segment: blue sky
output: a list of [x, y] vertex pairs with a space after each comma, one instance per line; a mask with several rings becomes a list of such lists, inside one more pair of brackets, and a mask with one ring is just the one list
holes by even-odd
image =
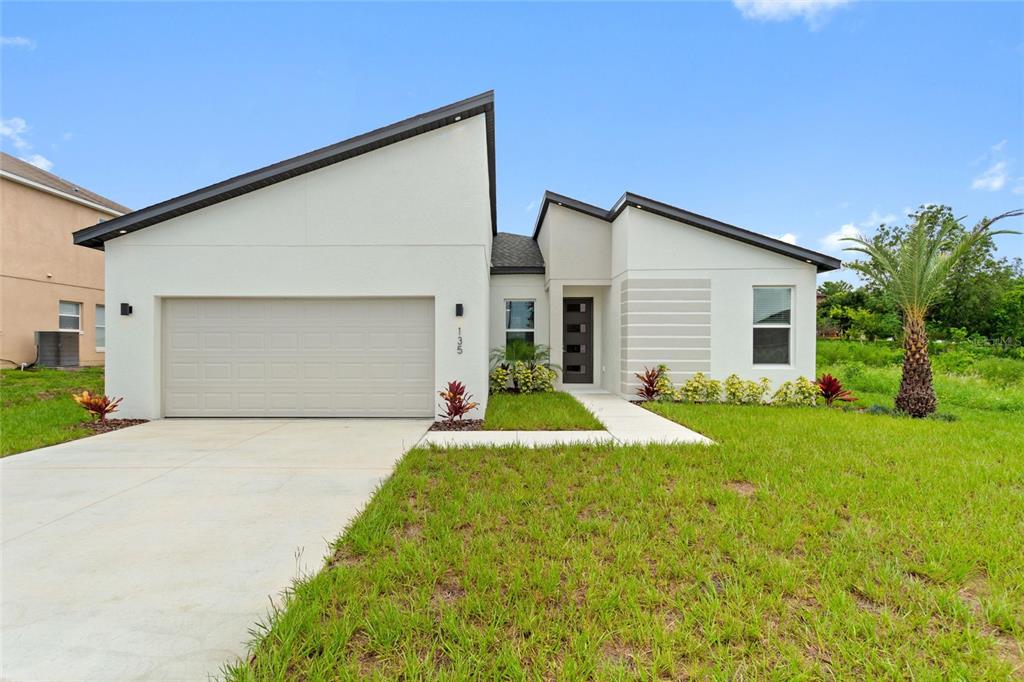
[[[1024, 205], [1024, 3], [923, 3], [740, 0], [673, 4], [261, 4], [221, 3], [2, 4], [2, 149], [48, 166], [58, 175], [137, 208], [483, 91], [496, 90], [499, 226], [503, 231], [530, 232], [545, 188], [607, 207], [626, 189], [774, 236], [788, 235], [805, 247], [836, 253], [835, 235], [901, 217], [907, 208], [930, 202], [948, 203], [970, 220]], [[1024, 236], [999, 238], [1001, 254], [1024, 257]]]

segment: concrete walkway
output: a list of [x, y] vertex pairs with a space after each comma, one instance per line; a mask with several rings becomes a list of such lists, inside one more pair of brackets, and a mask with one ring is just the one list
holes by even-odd
[[714, 444], [707, 437], [601, 389], [565, 389], [579, 400], [605, 427], [605, 431], [477, 431], [457, 432], [429, 431], [420, 442], [421, 446], [434, 445], [440, 447], [464, 446], [511, 445], [538, 447], [584, 443], [613, 443], [625, 445], [661, 443], [668, 444]]
[[0, 459], [2, 559], [0, 563], [0, 679], [5, 681], [160, 680], [202, 680], [244, 652], [250, 630], [295, 575], [319, 571], [328, 545], [363, 507], [405, 451], [419, 440], [429, 426], [430, 420], [164, 420]]

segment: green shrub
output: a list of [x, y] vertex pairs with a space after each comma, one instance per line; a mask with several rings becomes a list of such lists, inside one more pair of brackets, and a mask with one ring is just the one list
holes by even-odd
[[724, 381], [725, 401], [732, 404], [758, 404], [764, 401], [766, 395], [770, 389], [770, 382], [766, 377], [762, 377], [758, 382], [741, 379], [737, 374], [732, 374]]
[[933, 370], [947, 373], [964, 375], [971, 374], [976, 360], [975, 356], [965, 349], [956, 348], [938, 353], [932, 356]]
[[655, 384], [655, 390], [657, 394], [657, 400], [664, 401], [672, 401], [677, 399], [677, 391], [668, 375], [669, 369], [666, 365], [660, 364], [657, 368], [658, 375]]
[[508, 391], [510, 386], [511, 373], [506, 367], [499, 366], [492, 369], [489, 375], [489, 383], [490, 393], [499, 393]]
[[511, 364], [510, 372], [513, 383], [521, 393], [528, 393], [533, 392], [533, 366], [523, 361], [516, 361]]
[[773, 395], [771, 401], [772, 405], [791, 406], [815, 406], [820, 393], [817, 383], [805, 377], [801, 376], [794, 381], [786, 381], [782, 383]]
[[499, 393], [513, 391], [513, 379], [520, 393], [550, 392], [554, 390], [554, 384], [557, 374], [555, 370], [547, 366], [540, 364], [533, 365], [520, 361], [512, 363], [511, 368], [499, 366], [492, 369], [489, 375], [490, 393]]
[[697, 403], [720, 402], [722, 394], [722, 382], [720, 381], [711, 379], [701, 372], [698, 372], [683, 384], [679, 391], [680, 400]]
[[550, 392], [554, 391], [553, 383], [557, 375], [555, 370], [541, 364], [534, 366], [532, 373], [531, 382], [532, 392]]
[[1003, 387], [1024, 384], [1024, 361], [1008, 358], [1002, 358], [991, 357], [980, 359], [975, 361], [973, 368], [977, 375], [989, 382]]
[[894, 342], [883, 341], [871, 342], [865, 342], [834, 340], [819, 340], [817, 344], [818, 363], [824, 365], [832, 365], [844, 362], [858, 362], [868, 366], [881, 367], [896, 365], [902, 362], [903, 350]]

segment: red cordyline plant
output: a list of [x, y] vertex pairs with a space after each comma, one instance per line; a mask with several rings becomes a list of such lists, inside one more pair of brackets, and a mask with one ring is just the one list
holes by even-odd
[[91, 414], [95, 420], [105, 421], [107, 415], [117, 411], [119, 405], [124, 398], [119, 398], [113, 399], [105, 395], [93, 394], [88, 391], [84, 391], [80, 394], [73, 394], [72, 397], [80, 406]]
[[827, 406], [832, 406], [834, 402], [838, 401], [845, 402], [852, 402], [857, 400], [850, 391], [844, 388], [839, 379], [829, 374], [825, 374], [816, 381], [820, 392], [824, 399]]
[[656, 400], [659, 394], [657, 384], [660, 374], [658, 368], [647, 368], [642, 372], [634, 373], [640, 382], [640, 386], [636, 390], [636, 395], [645, 401], [651, 401]]
[[438, 392], [444, 402], [440, 406], [442, 411], [442, 415], [449, 424], [457, 419], [461, 420], [464, 415], [478, 407], [478, 403], [471, 401], [473, 396], [467, 393], [465, 385], [458, 381], [450, 381], [445, 389]]

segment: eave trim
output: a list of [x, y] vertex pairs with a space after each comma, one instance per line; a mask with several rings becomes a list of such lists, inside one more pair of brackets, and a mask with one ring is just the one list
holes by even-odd
[[819, 273], [839, 269], [842, 263], [839, 259], [732, 225], [630, 192], [624, 193], [610, 210], [605, 209], [546, 190], [535, 226], [533, 238], [538, 239], [548, 207], [552, 203], [609, 222], [614, 221], [626, 208], [631, 206], [694, 227], [733, 239], [815, 265]]

